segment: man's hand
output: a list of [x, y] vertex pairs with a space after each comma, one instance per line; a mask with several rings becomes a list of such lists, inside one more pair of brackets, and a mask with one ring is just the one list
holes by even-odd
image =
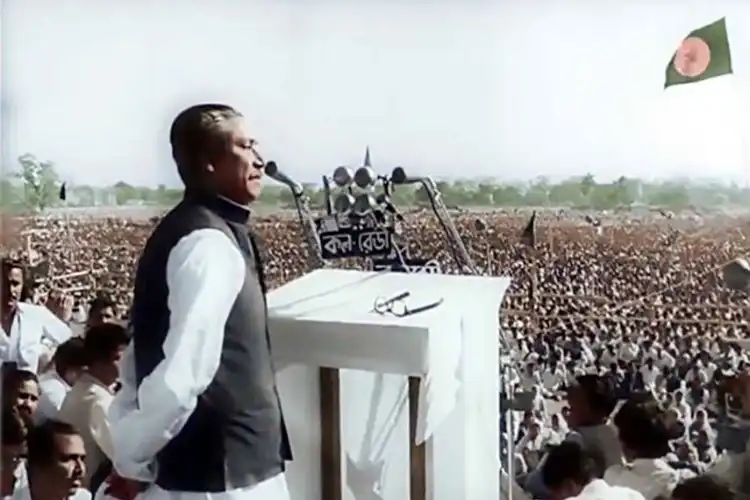
[[59, 318], [66, 323], [71, 320], [74, 306], [74, 299], [72, 296], [68, 296], [58, 291], [51, 291], [46, 303], [46, 307], [51, 311]]
[[133, 500], [136, 496], [147, 488], [150, 484], [128, 479], [122, 477], [113, 472], [105, 482], [105, 487], [104, 494], [120, 500]]

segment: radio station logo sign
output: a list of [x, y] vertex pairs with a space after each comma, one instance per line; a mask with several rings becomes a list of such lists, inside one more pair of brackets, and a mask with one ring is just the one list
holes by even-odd
[[325, 260], [358, 257], [380, 257], [390, 254], [393, 250], [393, 228], [380, 226], [375, 221], [365, 220], [359, 221], [356, 225], [352, 224], [349, 218], [332, 215], [319, 218], [315, 221], [322, 250], [322, 256]]
[[322, 250], [322, 258], [327, 259], [333, 259], [359, 257], [372, 257], [390, 253], [392, 246], [392, 232], [385, 229], [356, 229], [352, 228], [333, 232], [328, 232], [319, 234]]

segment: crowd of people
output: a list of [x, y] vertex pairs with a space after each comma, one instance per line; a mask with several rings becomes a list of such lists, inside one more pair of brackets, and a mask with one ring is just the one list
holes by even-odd
[[[532, 402], [514, 432], [514, 471], [518, 494], [538, 498], [571, 498], [593, 490], [601, 479], [611, 485], [632, 488], [645, 498], [715, 499], [736, 498], [731, 490], [750, 491], [750, 470], [745, 488], [739, 457], [744, 457], [744, 443], [717, 442], [719, 428], [732, 412], [745, 414], [745, 373], [750, 357], [742, 348], [750, 337], [747, 292], [726, 289], [721, 280], [720, 266], [747, 251], [750, 225], [739, 218], [706, 219], [687, 228], [675, 216], [615, 217], [599, 214], [596, 219], [569, 211], [538, 216], [534, 246], [518, 239], [529, 217], [512, 211], [481, 214], [456, 213], [456, 224], [481, 273], [513, 278], [500, 315], [502, 330], [512, 342], [522, 370], [514, 380], [515, 388], [532, 393]], [[16, 301], [29, 320], [23, 328], [39, 328], [45, 348], [36, 353], [11, 344], [19, 340], [19, 325], [3, 322], [0, 357], [14, 348], [22, 354], [13, 363], [3, 364], [2, 497], [20, 498], [33, 480], [64, 497], [87, 490], [95, 491], [111, 477], [111, 446], [106, 433], [106, 410], [118, 378], [118, 360], [128, 341], [124, 324], [131, 303], [135, 262], [157, 219], [96, 218], [47, 218], [20, 219], [13, 224], [13, 237], [4, 239], [3, 292]], [[275, 288], [308, 272], [308, 249], [297, 220], [280, 216], [255, 219], [252, 223], [261, 243], [268, 288]], [[426, 212], [407, 213], [403, 233], [411, 255], [439, 261], [444, 272], [456, 272], [438, 223]], [[365, 260], [353, 259], [335, 263], [346, 268], [367, 268]], [[571, 448], [570, 433], [580, 436]]]

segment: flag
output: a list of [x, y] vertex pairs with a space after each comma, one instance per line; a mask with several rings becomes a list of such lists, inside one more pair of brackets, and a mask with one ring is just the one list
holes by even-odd
[[369, 146], [366, 147], [366, 148], [363, 166], [367, 167], [371, 167], [371, 163]]
[[534, 211], [527, 225], [523, 231], [521, 235], [521, 241], [525, 244], [533, 248], [537, 247], [536, 246], [536, 218], [537, 216], [536, 211]]
[[665, 88], [675, 85], [692, 83], [724, 75], [733, 73], [730, 50], [725, 18], [721, 18], [713, 23], [695, 30], [688, 34], [675, 52], [666, 69]]
[[66, 201], [67, 197], [66, 187], [66, 183], [62, 183], [59, 193], [59, 199], [62, 201]]

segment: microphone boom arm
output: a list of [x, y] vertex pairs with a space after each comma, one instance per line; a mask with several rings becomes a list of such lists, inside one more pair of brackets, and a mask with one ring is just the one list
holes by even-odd
[[265, 169], [266, 174], [271, 178], [287, 186], [292, 193], [302, 232], [305, 238], [308, 247], [310, 266], [314, 269], [320, 268], [325, 266], [325, 261], [322, 256], [322, 249], [320, 239], [317, 233], [317, 229], [314, 216], [310, 207], [310, 199], [304, 191], [303, 187], [279, 170], [275, 162], [271, 161], [266, 164]]
[[471, 275], [479, 275], [479, 271], [476, 266], [457, 229], [442, 199], [442, 195], [433, 179], [428, 177], [419, 180], [420, 181], [430, 201], [431, 207], [443, 230], [457, 266], [461, 271]]

